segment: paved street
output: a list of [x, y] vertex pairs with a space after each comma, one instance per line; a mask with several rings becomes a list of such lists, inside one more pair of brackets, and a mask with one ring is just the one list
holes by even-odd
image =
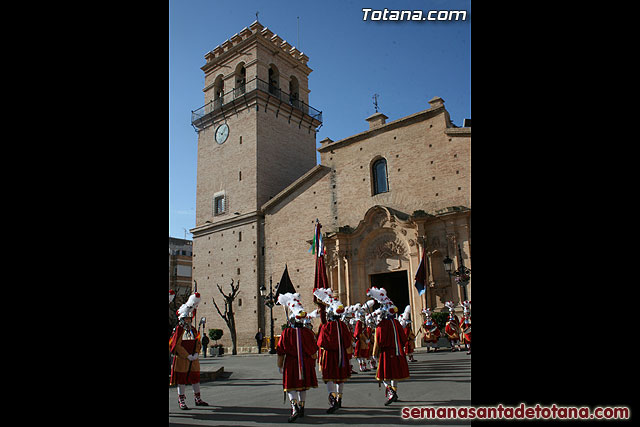
[[[343, 407], [333, 414], [325, 414], [328, 407], [326, 387], [318, 373], [318, 388], [307, 391], [305, 418], [300, 418], [293, 424], [342, 424], [357, 425], [384, 424], [389, 425], [412, 424], [451, 425], [469, 425], [456, 420], [424, 421], [401, 420], [401, 408], [405, 406], [457, 406], [470, 405], [471, 391], [471, 356], [463, 352], [442, 351], [428, 354], [418, 350], [415, 356], [417, 362], [409, 363], [411, 379], [399, 383], [399, 400], [388, 407], [384, 406], [384, 386], [379, 389], [373, 372], [359, 373], [346, 383], [343, 399]], [[201, 371], [216, 370], [224, 365], [225, 375], [215, 381], [201, 383], [202, 398], [212, 406], [206, 407], [196, 407], [193, 402], [193, 390], [187, 386], [187, 404], [190, 409], [185, 411], [178, 409], [176, 387], [169, 388], [169, 425], [179, 426], [192, 425], [239, 426], [270, 425], [285, 425], [290, 412], [289, 402], [283, 402], [282, 377], [276, 366], [276, 356], [255, 354], [201, 359]]]

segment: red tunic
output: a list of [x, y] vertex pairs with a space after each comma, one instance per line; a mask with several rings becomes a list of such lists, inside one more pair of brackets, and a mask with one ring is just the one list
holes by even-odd
[[[423, 324], [423, 329], [425, 332], [424, 338], [424, 342], [426, 342], [437, 343], [439, 338], [441, 334], [440, 331], [435, 322], [432, 323], [432, 325], [427, 325], [425, 320]], [[435, 330], [434, 332], [430, 332], [432, 328], [434, 328], [435, 326]]]
[[314, 333], [309, 329], [305, 327], [294, 328], [285, 328], [279, 340], [276, 349], [277, 354], [285, 356], [283, 368], [283, 391], [304, 390], [318, 386], [315, 368], [315, 360], [312, 356], [318, 352], [318, 347], [316, 343]]
[[187, 357], [191, 354], [200, 353], [201, 345], [196, 328], [192, 327], [186, 331], [182, 326], [178, 325], [169, 341], [169, 350], [174, 355], [171, 372], [170, 381], [170, 385], [183, 384], [195, 384], [200, 382], [200, 367], [199, 360], [189, 361]]
[[355, 347], [354, 356], [358, 358], [367, 358], [369, 354], [369, 350], [370, 346], [367, 340], [369, 336], [365, 327], [362, 321], [358, 320], [355, 327], [354, 338], [356, 344]]
[[[450, 341], [454, 341], [459, 340], [459, 333], [457, 329], [457, 328], [452, 327], [455, 326], [459, 326], [459, 321], [458, 317], [454, 315], [454, 319], [450, 321], [448, 319], [445, 328], [445, 333]], [[453, 325], [452, 324], [453, 321]]]
[[410, 324], [409, 323], [406, 327], [405, 325], [404, 331], [407, 341], [404, 348], [405, 354], [409, 354], [414, 352], [415, 346], [415, 335], [413, 332]]
[[340, 384], [351, 377], [351, 366], [349, 362], [351, 354], [352, 337], [346, 324], [340, 320], [335, 320], [322, 324], [320, 327], [317, 344], [321, 348], [320, 365], [324, 382], [332, 381]]
[[409, 369], [404, 350], [407, 339], [401, 325], [397, 319], [384, 319], [377, 325], [375, 338], [376, 340], [375, 347], [379, 354], [379, 360], [376, 378], [378, 381], [389, 380], [403, 380], [409, 378]]
[[368, 358], [371, 357], [372, 353], [373, 344], [374, 338], [373, 333], [374, 335], [375, 331], [373, 331], [371, 327], [367, 326], [365, 334], [368, 339], [370, 340], [370, 344], [369, 348], [366, 352], [366, 356], [363, 356]]
[[[467, 333], [464, 333], [465, 330], [471, 326], [471, 319], [464, 316], [460, 323], [460, 329], [462, 333], [463, 339], [464, 337], [464, 342], [469, 343], [471, 342], [471, 332]], [[469, 323], [464, 323], [467, 322]]]

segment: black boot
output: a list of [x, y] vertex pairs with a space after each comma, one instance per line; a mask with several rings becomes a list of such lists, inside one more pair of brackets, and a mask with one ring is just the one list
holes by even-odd
[[332, 394], [330, 394], [329, 397], [330, 408], [327, 411], [327, 413], [334, 413], [339, 407], [338, 401], [336, 397]]
[[386, 403], [385, 401], [385, 406], [387, 406], [392, 403], [398, 400], [398, 397], [395, 391], [391, 387], [387, 387], [387, 394], [386, 392], [388, 399]]
[[195, 405], [198, 406], [209, 406], [207, 402], [203, 401], [201, 398], [200, 393], [194, 393]]
[[299, 417], [304, 417], [304, 409], [305, 407], [301, 405], [299, 407]]
[[185, 395], [179, 395], [178, 398], [179, 408], [182, 410], [187, 410], [189, 409], [186, 404], [185, 399]]
[[293, 422], [297, 419], [300, 414], [300, 408], [297, 403], [298, 402], [292, 401], [291, 404], [291, 415], [288, 419], [289, 423]]

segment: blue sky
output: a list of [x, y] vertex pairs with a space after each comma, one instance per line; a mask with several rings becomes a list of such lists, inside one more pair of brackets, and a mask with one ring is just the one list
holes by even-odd
[[[471, 0], [326, 0], [320, 1], [292, 0], [169, 0], [169, 236], [183, 238], [193, 238], [187, 231], [195, 226], [197, 134], [190, 124], [191, 111], [204, 105], [204, 75], [200, 68], [205, 63], [204, 54], [254, 22], [258, 10], [260, 23], [309, 56], [308, 66], [313, 70], [309, 77], [309, 105], [323, 112], [323, 124], [316, 137], [317, 142], [327, 137], [335, 141], [366, 130], [369, 124], [364, 119], [375, 112], [372, 97], [377, 92], [379, 108], [391, 121], [429, 108], [428, 100], [436, 96], [442, 97], [454, 123], [461, 127], [464, 118], [471, 118]], [[432, 10], [467, 10], [466, 21], [363, 21], [363, 8], [378, 10], [423, 10], [425, 15]]]

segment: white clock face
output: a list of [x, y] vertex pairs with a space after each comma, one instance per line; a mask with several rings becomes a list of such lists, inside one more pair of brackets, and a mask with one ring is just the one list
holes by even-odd
[[218, 144], [221, 144], [225, 142], [228, 136], [229, 132], [229, 128], [227, 124], [225, 123], [224, 123], [218, 127], [215, 133], [215, 139]]

